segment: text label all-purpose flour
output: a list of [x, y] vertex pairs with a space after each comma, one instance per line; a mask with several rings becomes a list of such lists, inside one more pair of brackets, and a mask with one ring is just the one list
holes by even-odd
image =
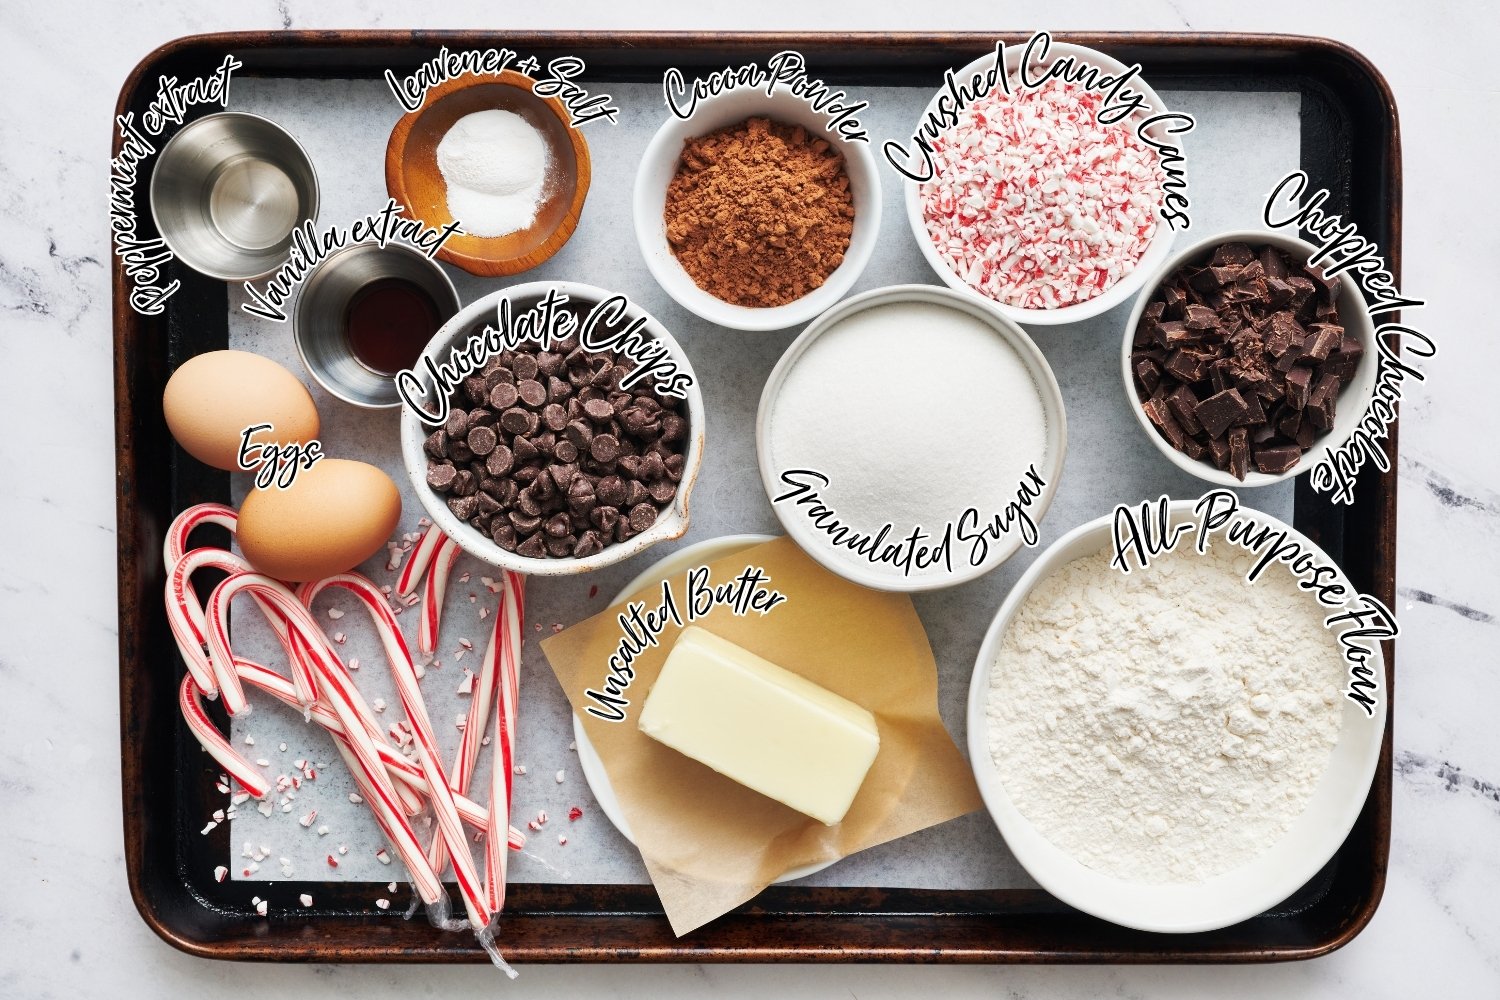
[[1111, 566], [1109, 550], [1069, 562], [1037, 586], [1013, 618], [992, 669], [987, 714], [990, 753], [1015, 807], [1054, 845], [1092, 869], [1132, 882], [1197, 883], [1240, 866], [1269, 848], [1302, 813], [1326, 768], [1342, 728], [1344, 665], [1337, 636], [1324, 625], [1322, 610], [1283, 567], [1272, 567], [1251, 586], [1244, 579], [1256, 557], [1216, 538], [1202, 556], [1188, 546], [1153, 558], [1149, 568], [1125, 575]]
[[824, 543], [842, 558], [910, 576], [950, 572], [956, 567], [981, 564], [990, 548], [1012, 531], [1034, 545], [1037, 528], [1028, 509], [1046, 486], [1038, 470], [1047, 457], [1047, 424], [1040, 391], [1024, 359], [991, 326], [961, 309], [912, 300], [875, 305], [846, 316], [810, 343], [789, 371], [777, 397], [770, 420], [771, 456], [780, 480], [773, 501], [801, 508]]

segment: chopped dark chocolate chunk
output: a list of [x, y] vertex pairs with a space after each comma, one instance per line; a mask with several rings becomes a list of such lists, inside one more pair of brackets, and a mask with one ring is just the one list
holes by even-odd
[[1286, 444], [1255, 449], [1254, 460], [1256, 467], [1261, 473], [1274, 475], [1282, 473], [1292, 468], [1299, 462], [1303, 451], [1295, 444]]
[[1229, 453], [1229, 460], [1228, 471], [1237, 479], [1243, 481], [1248, 470], [1248, 432], [1244, 427], [1232, 429], [1228, 435]]
[[1206, 433], [1212, 438], [1222, 437], [1226, 430], [1249, 411], [1244, 399], [1236, 389], [1229, 388], [1203, 399], [1197, 406], [1195, 415]]

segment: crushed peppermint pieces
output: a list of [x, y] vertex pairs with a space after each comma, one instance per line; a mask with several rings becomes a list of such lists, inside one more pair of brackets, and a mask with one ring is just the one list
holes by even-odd
[[376, 851], [375, 854], [376, 859], [383, 865], [391, 865], [391, 859], [389, 854], [385, 849], [381, 848]]
[[584, 815], [583, 811], [579, 806], [574, 806], [569, 809], [568, 818], [570, 822], [575, 822]]
[[310, 908], [313, 904], [313, 899], [311, 895], [305, 893], [299, 895], [299, 901], [304, 908]]
[[331, 620], [338, 620], [344, 618], [345, 612], [338, 608], [329, 608], [327, 614]]
[[215, 881], [220, 883], [224, 882], [228, 874], [228, 867], [221, 865], [215, 867], [214, 872], [214, 877]]
[[565, 782], [565, 771], [560, 769], [556, 772], [555, 777], [556, 783], [561, 784]]
[[961, 111], [958, 122], [933, 142], [934, 176], [918, 188], [925, 226], [937, 255], [965, 283], [990, 299], [1018, 308], [1044, 310], [1077, 304], [1098, 296], [1134, 269], [1156, 233], [1165, 177], [1159, 156], [1137, 135], [1134, 121], [1100, 122], [1106, 96], [1054, 77], [1036, 88], [1016, 87], [1011, 95], [999, 86]]
[[389, 900], [385, 898], [377, 898], [375, 901], [375, 905], [382, 910], [388, 910], [391, 904]]
[[463, 696], [471, 695], [473, 693], [474, 675], [472, 671], [465, 667], [462, 679], [457, 688], [457, 694]]

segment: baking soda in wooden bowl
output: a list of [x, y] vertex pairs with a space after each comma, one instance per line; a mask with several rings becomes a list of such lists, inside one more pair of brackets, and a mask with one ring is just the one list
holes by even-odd
[[933, 286], [913, 285], [877, 290], [850, 299], [816, 320], [787, 350], [769, 379], [760, 404], [757, 433], [761, 475], [776, 514], [795, 541], [827, 568], [867, 587], [909, 591], [935, 589], [970, 580], [999, 565], [1023, 545], [1036, 544], [1038, 524], [1054, 493], [1066, 446], [1065, 411], [1054, 376], [1035, 345], [1017, 326], [973, 298]]

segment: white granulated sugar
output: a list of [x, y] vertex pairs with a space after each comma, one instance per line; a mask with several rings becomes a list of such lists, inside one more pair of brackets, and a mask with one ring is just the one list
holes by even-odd
[[544, 136], [522, 116], [506, 110], [487, 110], [467, 115], [456, 122], [437, 145], [437, 162], [447, 187], [447, 203], [452, 216], [459, 221], [464, 232], [483, 237], [498, 237], [530, 226], [543, 199], [551, 157]]
[[786, 375], [770, 421], [771, 453], [776, 470], [811, 469], [830, 477], [831, 483], [818, 491], [842, 523], [871, 534], [889, 520], [898, 539], [918, 525], [934, 535], [972, 505], [986, 522], [1013, 500], [1029, 464], [1042, 469], [1046, 458], [1046, 421], [1039, 389], [1021, 356], [986, 323], [956, 308], [919, 301], [875, 305], [842, 319], [811, 343]]
[[1319, 606], [1280, 565], [1267, 570], [1252, 587], [1243, 581], [1253, 557], [1220, 540], [1200, 557], [1190, 536], [1146, 569], [1124, 575], [1110, 565], [1108, 552], [1072, 561], [1040, 584], [1016, 613], [993, 666], [987, 709], [989, 750], [1013, 804], [1050, 842], [1092, 869], [1129, 881], [1160, 884], [1197, 882], [1241, 866], [1271, 847], [1303, 811], [1326, 767], [1341, 730], [1343, 665], [1335, 635], [1325, 628]]

